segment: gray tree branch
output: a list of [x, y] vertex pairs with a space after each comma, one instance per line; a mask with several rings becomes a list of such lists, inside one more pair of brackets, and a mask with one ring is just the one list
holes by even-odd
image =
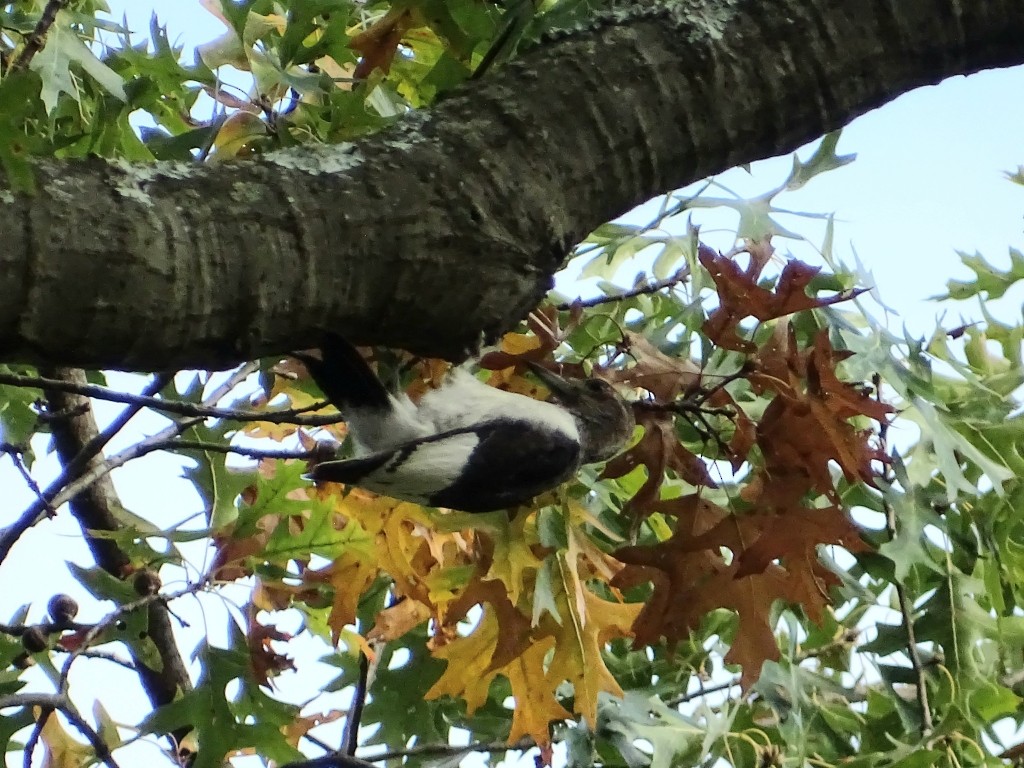
[[480, 341], [510, 328], [542, 298], [569, 249], [596, 226], [653, 196], [740, 163], [788, 151], [913, 88], [953, 75], [1024, 63], [1024, 5], [1017, 0], [876, 0], [665, 0], [616, 10], [581, 28], [554, 35], [520, 58], [456, 90], [430, 110], [411, 114], [389, 130], [354, 144], [286, 150], [248, 162], [212, 165], [172, 163], [136, 166], [96, 159], [79, 163], [39, 162], [35, 197], [0, 189], [0, 296], [0, 359], [128, 369], [223, 368], [237, 361], [315, 345], [325, 328], [355, 341], [403, 347], [421, 354], [458, 358]]

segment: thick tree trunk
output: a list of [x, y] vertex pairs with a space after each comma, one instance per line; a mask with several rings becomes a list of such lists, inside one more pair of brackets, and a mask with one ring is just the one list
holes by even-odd
[[0, 359], [133, 369], [212, 367], [314, 345], [322, 328], [339, 332], [356, 342], [401, 346], [423, 354], [455, 357], [514, 325], [544, 294], [568, 250], [595, 226], [658, 194], [733, 165], [791, 150], [910, 89], [953, 75], [1024, 62], [1024, 4], [1016, 0], [873, 0], [678, 0], [621, 9], [547, 40], [515, 61], [458, 90], [428, 112], [413, 114], [386, 132], [354, 145], [299, 148], [248, 162], [213, 165], [158, 164], [138, 167], [102, 161], [39, 164], [35, 197], [0, 190], [0, 296]]

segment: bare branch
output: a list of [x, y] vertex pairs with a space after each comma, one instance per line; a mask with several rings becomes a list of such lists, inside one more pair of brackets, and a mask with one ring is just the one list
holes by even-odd
[[524, 737], [511, 744], [500, 742], [475, 742], [463, 746], [443, 744], [428, 744], [415, 746], [402, 750], [389, 751], [366, 757], [365, 760], [372, 762], [383, 762], [410, 756], [455, 756], [477, 752], [526, 751], [537, 746], [536, 742], [528, 737]]
[[668, 278], [638, 285], [632, 289], [619, 294], [608, 295], [586, 300], [577, 299], [571, 302], [565, 302], [554, 306], [560, 311], [566, 311], [576, 308], [591, 308], [602, 304], [622, 301], [642, 295], [652, 294], [686, 281], [690, 276], [689, 266], [685, 266]]
[[120, 768], [111, 753], [110, 748], [99, 735], [84, 719], [65, 694], [14, 694], [0, 697], [0, 710], [15, 707], [40, 707], [42, 711], [37, 721], [31, 737], [25, 747], [25, 763], [31, 766], [32, 754], [47, 720], [54, 711], [60, 711], [68, 720], [89, 742], [98, 758], [110, 768]]
[[328, 451], [333, 456], [334, 449], [328, 444], [321, 442], [311, 450], [263, 449], [234, 445], [208, 442], [176, 439], [151, 444], [148, 448], [152, 451], [161, 450], [194, 450], [236, 454], [257, 460], [268, 459], [289, 459], [310, 460], [318, 457]]
[[[23, 387], [53, 389], [103, 400], [150, 408], [167, 413], [185, 416], [224, 419], [235, 421], [261, 421], [274, 424], [285, 423], [306, 426], [324, 426], [344, 421], [339, 413], [313, 416], [304, 414], [330, 406], [329, 402], [323, 401], [301, 408], [267, 412], [202, 405], [144, 395], [137, 395], [98, 385], [67, 382], [52, 378], [0, 372], [0, 384]], [[218, 402], [207, 397], [205, 402]]]

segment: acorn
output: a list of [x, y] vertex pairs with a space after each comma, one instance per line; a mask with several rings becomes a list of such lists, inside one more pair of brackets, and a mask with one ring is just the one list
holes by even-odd
[[47, 634], [38, 626], [31, 626], [26, 627], [21, 637], [22, 644], [25, 650], [30, 653], [37, 653], [47, 650], [49, 646]]
[[56, 594], [50, 598], [47, 607], [48, 612], [53, 622], [59, 625], [65, 625], [70, 623], [78, 613], [79, 607], [76, 601], [70, 596], [66, 594]]
[[138, 594], [143, 597], [157, 594], [162, 586], [161, 579], [157, 573], [148, 569], [143, 569], [136, 572], [133, 578], [133, 587]]

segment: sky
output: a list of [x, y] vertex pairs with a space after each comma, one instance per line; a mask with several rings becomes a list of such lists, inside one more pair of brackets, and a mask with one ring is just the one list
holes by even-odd
[[[959, 263], [956, 251], [979, 252], [996, 265], [1008, 265], [1007, 247], [1024, 248], [1024, 188], [1006, 181], [1003, 174], [1024, 164], [1024, 67], [952, 78], [937, 86], [921, 88], [854, 121], [844, 132], [838, 152], [858, 154], [853, 164], [814, 180], [805, 188], [778, 200], [789, 209], [837, 214], [836, 251], [840, 259], [852, 265], [855, 255], [873, 276], [884, 303], [899, 314], [891, 319], [897, 331], [902, 323], [919, 335], [928, 335], [942, 309], [926, 299], [942, 292], [948, 278], [971, 276]], [[178, 464], [152, 455], [116, 472], [114, 480], [129, 510], [164, 520], [182, 520], [197, 511], [198, 502], [188, 483], [178, 477]], [[62, 560], [89, 563], [89, 557], [66, 514], [41, 526], [40, 538], [56, 545], [44, 554], [30, 546], [16, 547], [4, 571], [37, 573], [40, 556], [52, 564], [34, 583], [39, 594], [0, 595], [0, 620], [4, 620], [19, 603], [45, 599], [59, 589], [77, 594]], [[200, 7], [199, 0], [108, 0], [114, 19], [125, 13], [131, 28], [146, 36], [151, 11], [168, 27], [170, 38], [188, 50], [221, 34], [221, 23]], [[787, 157], [754, 163], [751, 174], [739, 169], [719, 175], [720, 182], [744, 195], [768, 190], [785, 179], [792, 161]], [[215, 635], [222, 634], [226, 616], [207, 604], [201, 610], [182, 605], [183, 618]], [[121, 447], [137, 435], [155, 432], [165, 423], [154, 417], [134, 422], [134, 434], [122, 439]], [[1010, 297], [1002, 301], [997, 312], [1009, 320], [1020, 316], [1020, 297]], [[18, 510], [31, 500], [12, 486], [4, 508]], [[279, 679], [285, 692], [302, 698], [308, 686], [290, 690], [288, 676]], [[99, 408], [100, 418], [109, 418], [117, 409]], [[114, 708], [139, 706], [130, 702], [114, 702]], [[327, 649], [314, 647], [309, 654], [315, 658]], [[134, 720], [127, 710], [111, 714]], [[787, 242], [777, 241], [777, 249], [785, 254]], [[43, 460], [42, 472], [57, 471]], [[961, 323], [947, 315], [947, 327]], [[964, 310], [958, 307], [950, 313], [956, 319]], [[574, 284], [561, 283], [562, 290], [573, 290]], [[106, 683], [117, 685], [117, 671]], [[7, 466], [3, 466], [0, 477], [6, 479]], [[977, 317], [977, 307], [967, 307]]]

